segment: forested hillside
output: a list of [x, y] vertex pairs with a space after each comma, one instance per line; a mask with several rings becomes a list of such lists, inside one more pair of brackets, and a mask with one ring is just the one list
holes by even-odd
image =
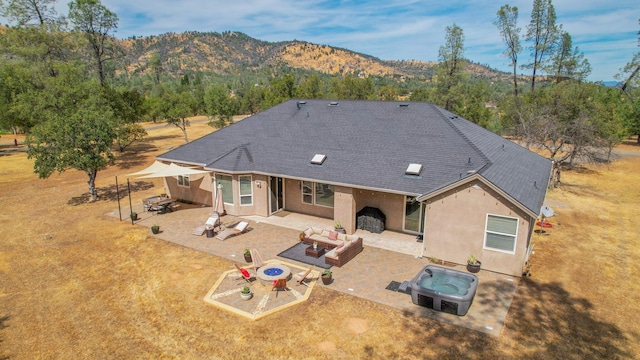
[[[168, 33], [157, 36], [131, 38], [119, 41], [124, 51], [124, 60], [127, 71], [132, 74], [143, 74], [149, 70], [151, 57], [156, 53], [163, 66], [163, 70], [175, 77], [183, 76], [186, 71], [212, 72], [217, 74], [238, 75], [251, 71], [257, 71], [264, 67], [278, 67], [285, 66], [295, 69], [301, 69], [331, 75], [350, 75], [391, 77], [399, 79], [407, 76], [423, 78], [430, 78], [434, 73], [434, 66], [438, 63], [413, 60], [383, 60], [367, 55], [327, 45], [319, 45], [303, 41], [265, 42], [239, 32], [208, 33], [188, 32], [179, 34]], [[507, 80], [508, 74], [477, 64], [469, 63], [467, 70], [471, 75], [493, 80]]]

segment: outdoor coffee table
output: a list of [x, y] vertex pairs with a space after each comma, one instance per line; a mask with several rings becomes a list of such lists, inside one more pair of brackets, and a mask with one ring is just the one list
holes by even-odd
[[305, 254], [306, 256], [310, 256], [315, 258], [319, 258], [321, 256], [325, 253], [325, 248], [319, 246], [315, 248], [312, 246], [310, 246], [305, 249]]

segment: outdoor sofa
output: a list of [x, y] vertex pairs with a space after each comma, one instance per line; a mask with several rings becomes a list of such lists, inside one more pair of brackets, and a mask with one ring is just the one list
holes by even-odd
[[325, 263], [340, 267], [352, 259], [363, 250], [363, 239], [355, 235], [342, 234], [337, 232], [318, 228], [310, 227], [304, 231], [301, 241], [310, 245], [317, 241], [318, 246], [326, 249], [325, 258]]

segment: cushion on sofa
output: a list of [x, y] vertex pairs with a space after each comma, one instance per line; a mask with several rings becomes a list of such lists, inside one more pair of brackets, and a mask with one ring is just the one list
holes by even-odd
[[338, 238], [338, 232], [334, 230], [330, 231], [329, 230], [329, 234], [328, 239], [331, 240], [337, 240]]
[[[339, 255], [346, 251], [349, 247], [350, 246], [342, 246], [340, 247], [336, 247], [336, 253]], [[343, 243], [342, 245], [344, 245]]]
[[333, 259], [337, 259], [337, 251], [335, 247], [334, 249], [330, 250], [330, 251], [325, 253], [325, 257], [328, 257]]
[[311, 227], [312, 232], [315, 234], [321, 234], [323, 229], [319, 228]]
[[338, 233], [337, 238], [338, 240], [345, 241], [347, 235], [342, 233]]
[[321, 234], [320, 235], [324, 237], [329, 238], [329, 230], [322, 230]]
[[313, 233], [313, 229], [311, 228], [309, 228], [304, 231], [305, 237], [309, 238]]

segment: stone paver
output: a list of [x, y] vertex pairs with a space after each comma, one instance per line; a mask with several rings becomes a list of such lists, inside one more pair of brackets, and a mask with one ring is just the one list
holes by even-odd
[[[421, 244], [414, 245], [415, 237], [404, 234], [385, 232], [381, 235], [375, 234], [376, 241], [367, 242], [368, 233], [360, 234], [364, 240], [365, 248], [358, 256], [340, 268], [332, 267], [334, 282], [327, 288], [380, 303], [420, 316], [498, 336], [504, 324], [508, 310], [520, 279], [511, 276], [485, 271], [478, 272], [479, 286], [473, 303], [466, 316], [462, 317], [435, 311], [413, 304], [410, 295], [386, 290], [385, 287], [392, 281], [403, 282], [411, 279], [425, 266], [432, 263], [426, 258], [420, 257]], [[299, 232], [312, 225], [328, 228], [334, 223], [328, 219], [292, 217], [297, 221], [285, 222], [280, 219], [278, 226], [269, 223], [270, 219], [279, 217], [274, 216], [267, 218], [251, 216], [241, 218], [227, 215], [222, 217], [223, 226], [231, 227], [243, 220], [249, 220], [249, 231], [222, 241], [204, 236], [196, 236], [192, 234], [194, 228], [204, 224], [209, 215], [211, 207], [182, 206], [178, 211], [160, 215], [145, 213], [133, 206], [142, 219], [137, 224], [149, 227], [156, 224], [161, 226], [161, 232], [156, 237], [240, 263], [244, 263], [243, 254], [245, 248], [257, 249], [265, 260], [274, 259], [293, 263], [304, 268], [309, 265], [277, 257], [278, 253], [296, 244]], [[390, 249], [395, 243], [401, 252], [395, 251], [375, 246], [381, 244]], [[301, 219], [315, 222], [307, 225], [297, 222]], [[465, 271], [464, 266], [457, 265], [452, 267]], [[117, 217], [117, 211], [108, 215]], [[319, 282], [316, 286], [326, 286]]]

